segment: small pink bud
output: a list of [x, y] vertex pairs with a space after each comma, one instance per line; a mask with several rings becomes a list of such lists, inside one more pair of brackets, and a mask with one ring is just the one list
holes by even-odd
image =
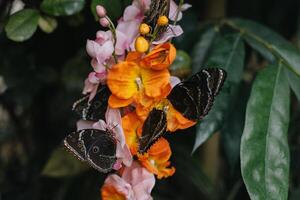
[[99, 5], [97, 5], [96, 8], [97, 15], [101, 18], [105, 17], [106, 15], [106, 10], [103, 6]]
[[105, 18], [100, 18], [99, 21], [101, 25], [101, 26], [106, 27], [110, 26], [109, 25], [109, 21]]

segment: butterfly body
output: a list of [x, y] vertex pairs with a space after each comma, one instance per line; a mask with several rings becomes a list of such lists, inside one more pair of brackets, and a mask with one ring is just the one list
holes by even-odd
[[101, 130], [93, 129], [84, 129], [72, 133], [67, 136], [64, 140], [64, 146], [71, 152], [80, 160], [87, 163], [94, 168], [101, 172], [106, 173], [112, 170], [114, 165], [117, 161], [116, 154], [116, 140], [110, 132]]

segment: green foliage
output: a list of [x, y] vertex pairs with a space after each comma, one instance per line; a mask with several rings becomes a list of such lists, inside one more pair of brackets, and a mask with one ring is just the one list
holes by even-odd
[[[206, 117], [197, 125], [197, 129], [195, 142], [193, 150], [194, 151], [202, 144], [213, 134], [221, 129], [225, 119], [226, 119], [228, 113], [230, 113], [230, 106], [233, 101], [232, 100], [236, 94], [235, 90], [236, 90], [241, 79], [242, 74], [244, 65], [244, 58], [245, 54], [244, 49], [244, 45], [240, 34], [228, 34], [223, 36], [219, 34], [214, 41], [211, 47], [210, 53], [208, 56], [208, 58], [203, 66], [208, 67], [220, 67], [224, 69], [227, 73], [227, 79], [225, 83], [224, 89], [219, 95], [216, 100], [212, 109]], [[192, 66], [198, 69], [200, 66]], [[194, 55], [197, 60], [196, 54], [194, 51]], [[196, 63], [195, 61], [192, 63]]]
[[42, 30], [46, 33], [52, 33], [57, 27], [57, 22], [55, 18], [47, 17], [48, 16], [42, 17], [42, 15], [39, 19], [38, 24], [41, 29]]
[[64, 177], [73, 176], [81, 173], [89, 169], [89, 167], [88, 166], [84, 164], [73, 156], [70, 156], [70, 152], [69, 154], [65, 149], [61, 148], [57, 148], [52, 154], [49, 159], [42, 172], [42, 175], [47, 176], [59, 178], [57, 177]]
[[282, 64], [277, 65], [279, 66], [272, 65], [260, 72], [255, 81], [252, 89], [250, 98], [247, 106], [245, 126], [241, 144], [241, 166], [243, 178], [250, 196], [252, 200], [259, 199], [287, 199], [289, 180], [289, 148], [287, 139], [290, 111], [290, 92]]
[[72, 15], [81, 11], [83, 8], [85, 4], [85, 0], [43, 0], [43, 1], [41, 5], [41, 10], [46, 13], [55, 16], [65, 16]]
[[180, 50], [177, 50], [176, 54], [176, 58], [173, 63], [169, 68], [172, 75], [174, 76], [181, 77], [179, 78], [185, 77], [191, 73], [191, 59], [189, 55], [184, 51]]
[[39, 15], [38, 11], [33, 9], [24, 9], [12, 15], [9, 20], [6, 26], [5, 25], [5, 30], [8, 38], [9, 38], [14, 41], [19, 42], [20, 42], [24, 41], [28, 39], [33, 35], [36, 30], [38, 25]]
[[96, 7], [97, 5], [101, 5], [105, 7], [107, 11], [107, 15], [112, 19], [115, 20], [119, 18], [121, 16], [122, 12], [122, 4], [120, 0], [92, 0], [91, 5], [91, 10], [96, 20], [98, 17], [96, 13]]

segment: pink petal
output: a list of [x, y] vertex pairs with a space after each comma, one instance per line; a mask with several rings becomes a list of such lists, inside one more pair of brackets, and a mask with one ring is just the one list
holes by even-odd
[[92, 126], [93, 129], [96, 129], [106, 131], [107, 129], [107, 124], [105, 123], [106, 122], [100, 119], [98, 122], [94, 122]]
[[142, 11], [144, 12], [150, 8], [151, 0], [134, 0], [132, 4], [133, 5], [137, 7]]
[[[120, 21], [116, 29], [120, 32], [124, 34], [126, 37], [126, 44], [125, 42], [127, 49], [133, 42], [134, 44], [135, 39], [138, 35], [139, 33], [138, 28], [139, 30], [139, 26], [142, 21], [142, 18], [138, 18], [138, 19], [127, 21]], [[123, 44], [125, 43], [123, 42], [122, 42]]]
[[120, 110], [118, 109], [116, 109], [108, 107], [106, 111], [105, 118], [106, 118], [106, 122], [109, 126], [114, 127], [116, 125], [120, 125], [121, 123], [121, 117]]
[[127, 7], [126, 8], [123, 15], [123, 20], [125, 21], [134, 20], [138, 15], [139, 17], [139, 15], [141, 11], [139, 8], [133, 5], [131, 5]]
[[88, 76], [89, 83], [90, 82], [93, 84], [98, 84], [99, 82], [99, 78], [97, 77], [97, 73], [95, 72], [91, 72]]
[[111, 38], [111, 31], [103, 31], [101, 30], [97, 32], [96, 35], [96, 42], [100, 44], [101, 45], [103, 45], [105, 41], [110, 40], [111, 40], [112, 36]]
[[135, 200], [133, 191], [131, 185], [128, 183], [123, 179], [119, 176], [115, 174], [110, 174], [106, 179], [104, 183], [106, 185], [110, 185], [114, 187], [115, 189], [126, 196], [126, 199], [131, 200]]
[[[176, 20], [176, 16], [178, 11], [178, 5], [174, 2], [176, 1], [172, 0], [170, 2], [170, 6], [169, 19], [173, 21], [175, 21]], [[178, 14], [177, 18], [177, 21], [180, 21], [182, 18], [182, 12], [180, 11], [184, 11], [191, 7], [191, 5], [189, 4], [183, 4], [181, 7], [181, 9]]]
[[176, 37], [180, 36], [183, 32], [182, 27], [178, 25], [174, 26], [175, 25], [169, 25], [167, 31], [163, 33], [159, 39], [159, 40], [154, 41], [153, 44], [161, 44], [165, 42], [174, 37]]
[[171, 76], [170, 79], [170, 83], [172, 88], [176, 85], [180, 83], [181, 81], [178, 77], [174, 76]]
[[104, 63], [100, 63], [96, 60], [98, 59], [93, 58], [91, 61], [91, 64], [95, 72], [100, 73], [102, 73], [106, 71], [106, 67], [102, 64]]
[[102, 45], [97, 53], [97, 54], [96, 58], [99, 63], [103, 63], [112, 56], [112, 54], [114, 50], [114, 48], [113, 41], [109, 40], [103, 43], [105, 44]]
[[101, 51], [101, 46], [96, 42], [92, 40], [88, 40], [87, 39], [86, 50], [88, 54], [89, 55], [94, 58], [94, 57], [98, 57], [97, 56]]
[[117, 40], [115, 48], [115, 51], [116, 55], [123, 55], [125, 54], [125, 50], [129, 48], [128, 41], [128, 37], [123, 33], [118, 30], [116, 30], [116, 34]]
[[76, 124], [77, 128], [77, 132], [79, 130], [87, 129], [89, 129], [93, 128], [93, 125], [95, 122], [83, 120], [78, 120]]
[[151, 194], [151, 192], [155, 184], [155, 179], [154, 175], [140, 165], [138, 162], [134, 161], [130, 167], [125, 168], [122, 176], [125, 181], [129, 183], [133, 189], [135, 196], [136, 199], [141, 200], [147, 200], [152, 199]]

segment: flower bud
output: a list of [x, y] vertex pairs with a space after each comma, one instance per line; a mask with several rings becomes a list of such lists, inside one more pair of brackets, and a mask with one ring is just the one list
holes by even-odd
[[101, 26], [106, 27], [110, 26], [109, 25], [109, 21], [105, 18], [100, 18], [99, 21], [101, 25]]
[[105, 17], [106, 15], [106, 10], [103, 6], [99, 5], [97, 5], [96, 8], [97, 15], [101, 18]]
[[136, 51], [137, 51], [141, 53], [145, 53], [149, 48], [149, 43], [144, 37], [140, 36], [136, 39], [135, 43], [135, 47]]
[[147, 24], [143, 23], [142, 23], [139, 28], [139, 30], [140, 34], [145, 35], [149, 33], [150, 32], [150, 28]]
[[166, 26], [167, 25], [169, 21], [168, 18], [164, 15], [162, 16], [160, 16], [157, 21], [157, 25], [160, 26]]

